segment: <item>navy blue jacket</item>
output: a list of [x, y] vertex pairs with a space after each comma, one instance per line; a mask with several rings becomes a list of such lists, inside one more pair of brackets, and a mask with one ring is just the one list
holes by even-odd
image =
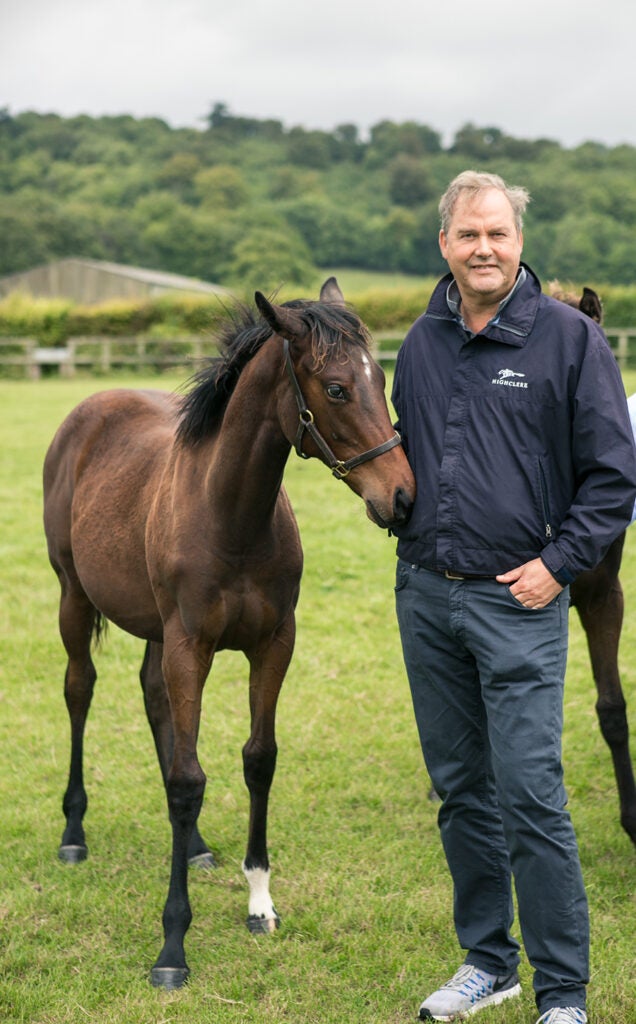
[[497, 575], [539, 556], [562, 586], [598, 563], [611, 543], [629, 524], [636, 494], [636, 456], [622, 379], [604, 334], [595, 323], [575, 309], [542, 294], [539, 280], [527, 266], [527, 277], [500, 312], [477, 336], [471, 336], [451, 311], [446, 298], [450, 274], [438, 283], [427, 309], [409, 331], [398, 355], [392, 396], [400, 430], [417, 485], [416, 503], [409, 524], [396, 530], [399, 557], [415, 564], [469, 574]]

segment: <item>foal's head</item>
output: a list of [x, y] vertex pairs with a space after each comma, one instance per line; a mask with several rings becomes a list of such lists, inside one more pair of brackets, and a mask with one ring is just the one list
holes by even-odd
[[338, 461], [334, 473], [346, 482], [365, 502], [369, 519], [385, 528], [405, 522], [411, 511], [415, 487], [413, 476], [390, 419], [385, 394], [385, 378], [382, 369], [371, 356], [369, 332], [357, 315], [347, 307], [335, 278], [331, 278], [322, 286], [319, 303], [292, 302], [281, 306], [272, 305], [261, 293], [255, 294], [258, 308], [276, 336], [283, 339], [288, 352], [287, 377], [279, 391], [280, 424], [287, 438], [304, 458], [317, 457], [331, 467]]

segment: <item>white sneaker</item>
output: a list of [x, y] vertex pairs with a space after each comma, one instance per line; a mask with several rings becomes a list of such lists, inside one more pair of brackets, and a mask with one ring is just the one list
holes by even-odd
[[[505, 1000], [519, 995], [521, 991], [517, 972], [502, 976], [494, 975], [465, 963], [447, 983], [424, 1000], [419, 1011], [419, 1020], [451, 1021], [462, 1020], [486, 1006], [498, 1004]], [[579, 1024], [574, 1017], [571, 1021], [564, 1018], [564, 1024]], [[548, 1024], [561, 1024], [556, 1018]]]
[[537, 1020], [536, 1024], [587, 1024], [587, 1016], [586, 1011], [580, 1008], [572, 1007], [556, 1007], [547, 1011]]

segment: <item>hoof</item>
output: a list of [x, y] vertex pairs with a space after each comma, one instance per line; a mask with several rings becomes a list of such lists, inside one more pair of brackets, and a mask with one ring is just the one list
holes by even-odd
[[169, 991], [181, 988], [186, 984], [190, 973], [189, 968], [153, 967], [151, 971], [150, 979], [153, 987], [158, 988], [162, 988]]
[[206, 870], [217, 869], [217, 864], [212, 853], [209, 851], [189, 858], [188, 862], [190, 867]]
[[257, 915], [249, 915], [246, 922], [249, 931], [253, 934], [269, 934], [275, 932], [280, 926], [280, 919], [278, 915], [273, 918], [267, 918]]
[[79, 863], [87, 859], [88, 855], [88, 848], [84, 845], [61, 845], [58, 851], [58, 857], [63, 863], [74, 864]]

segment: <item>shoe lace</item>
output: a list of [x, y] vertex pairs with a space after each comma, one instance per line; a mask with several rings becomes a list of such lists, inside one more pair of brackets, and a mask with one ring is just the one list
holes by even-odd
[[455, 991], [468, 998], [473, 1002], [489, 993], [492, 989], [492, 982], [482, 975], [480, 971], [471, 965], [467, 964], [459, 968], [456, 974], [442, 987]]
[[538, 1020], [535, 1024], [583, 1024], [586, 1020], [585, 1012], [581, 1008], [558, 1007], [546, 1011]]

